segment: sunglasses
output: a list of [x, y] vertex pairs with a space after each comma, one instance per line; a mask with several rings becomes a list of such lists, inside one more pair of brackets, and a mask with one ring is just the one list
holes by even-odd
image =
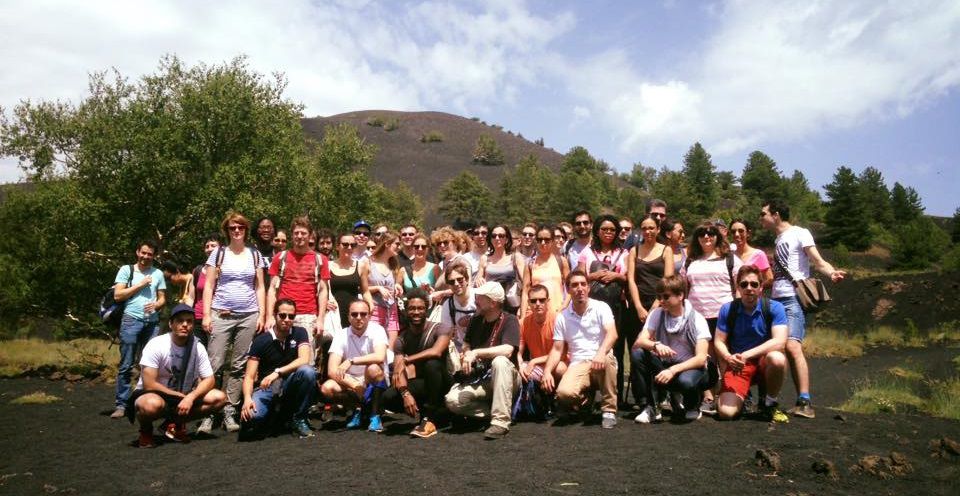
[[741, 281], [738, 286], [742, 289], [751, 288], [755, 289], [760, 287], [760, 282], [756, 281]]
[[491, 238], [498, 239], [503, 239], [507, 238], [507, 235], [504, 233], [493, 233], [492, 235], [491, 233]]
[[415, 244], [411, 246], [416, 250], [425, 250], [427, 249], [427, 245], [421, 244]]
[[476, 231], [472, 234], [475, 236], [485, 236], [489, 233], [486, 231]]
[[650, 217], [659, 218], [665, 218], [667, 214], [663, 213], [650, 213], [649, 215]]
[[452, 285], [456, 285], [461, 284], [465, 281], [465, 277], [455, 277], [457, 278], [452, 278], [446, 279], [447, 284]]
[[414, 232], [401, 232], [400, 235], [402, 237], [410, 237], [415, 236], [416, 233]]
[[578, 226], [586, 226], [591, 224], [591, 221], [587, 220], [583, 220], [579, 221], [576, 221], [574, 224]]
[[617, 229], [612, 227], [602, 227], [598, 230], [601, 232], [608, 233], [615, 233]]
[[246, 227], [241, 225], [232, 225], [228, 227], [229, 232], [230, 231], [237, 232], [241, 232], [246, 230]]
[[528, 301], [531, 304], [541, 304], [546, 302], [548, 298], [529, 298]]
[[449, 242], [451, 241], [438, 241], [436, 244], [436, 246], [441, 247], [446, 246], [451, 243]]
[[364, 318], [368, 316], [368, 312], [350, 312], [350, 317], [355, 318]]
[[715, 237], [719, 235], [718, 231], [714, 230], [707, 230], [702, 232], [701, 232], [698, 237]]
[[387, 233], [385, 232], [376, 232], [373, 234], [377, 237], [381, 237]]
[[278, 313], [276, 317], [280, 320], [292, 320], [295, 318], [295, 314], [291, 313]]
[[348, 248], [354, 248], [359, 244], [355, 243], [346, 243], [342, 242], [339, 244], [343, 247]]
[[537, 238], [537, 242], [541, 244], [544, 244], [549, 243], [553, 241], [553, 238]]
[[369, 236], [370, 232], [368, 231], [354, 231], [353, 234], [357, 236], [362, 236], [366, 237]]
[[523, 232], [522, 235], [522, 237], [527, 238], [531, 238], [535, 237], [536, 234], [533, 232]]

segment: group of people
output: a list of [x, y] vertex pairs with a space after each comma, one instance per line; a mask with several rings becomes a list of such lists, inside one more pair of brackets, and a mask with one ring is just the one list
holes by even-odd
[[[846, 276], [822, 258], [808, 230], [791, 224], [789, 206], [777, 200], [764, 202], [758, 223], [776, 234], [773, 264], [763, 250], [750, 246], [752, 223], [741, 218], [700, 223], [688, 241], [683, 224], [668, 217], [666, 203], [654, 199], [640, 221], [582, 212], [559, 224], [443, 226], [428, 234], [409, 224], [395, 231], [359, 220], [348, 233], [314, 228], [306, 217], [294, 218], [288, 230], [278, 229], [270, 218], [252, 223], [241, 214], [230, 212], [221, 223], [222, 236], [210, 235], [203, 244], [207, 261], [189, 272], [170, 260], [154, 268], [157, 244], [146, 240], [136, 247], [136, 262], [118, 269], [113, 297], [125, 304], [119, 330], [121, 355], [113, 417], [139, 422], [139, 446], [154, 446], [154, 422], [162, 420], [160, 431], [170, 440], [189, 441], [186, 423], [198, 418], [197, 433], [210, 433], [219, 419], [224, 429], [251, 440], [285, 430], [303, 438], [313, 436], [310, 413], [327, 409], [342, 411], [348, 429], [384, 430], [384, 412], [405, 413], [417, 421], [411, 436], [434, 437], [438, 425], [472, 417], [488, 422], [484, 437], [501, 439], [518, 420], [556, 418], [557, 424], [598, 419], [604, 429], [617, 425], [617, 410], [635, 410], [637, 423], [658, 422], [668, 410], [677, 421], [695, 421], [705, 414], [728, 419], [753, 411], [770, 421], [786, 421], [787, 415], [814, 418], [807, 365], [803, 353], [804, 317], [793, 283], [810, 276], [810, 265], [837, 283]], [[789, 366], [798, 394], [795, 406], [785, 413], [779, 409], [779, 393]], [[157, 333], [168, 285], [177, 290], [167, 333]], [[131, 392], [130, 379], [137, 359], [141, 369], [138, 385]]]

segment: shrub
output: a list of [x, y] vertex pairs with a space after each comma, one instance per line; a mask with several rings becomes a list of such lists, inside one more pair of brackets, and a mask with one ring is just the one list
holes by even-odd
[[960, 244], [955, 244], [952, 248], [946, 251], [940, 261], [942, 269], [948, 271], [960, 271]]
[[400, 122], [398, 118], [394, 118], [386, 121], [383, 127], [385, 131], [389, 132], [398, 129], [400, 126]]
[[444, 138], [443, 134], [439, 131], [434, 130], [423, 134], [419, 140], [424, 143], [439, 142], [443, 142]]
[[917, 380], [898, 376], [889, 372], [874, 379], [866, 379], [855, 385], [853, 395], [840, 406], [841, 410], [859, 413], [875, 414], [880, 413], [918, 413], [923, 411], [927, 401], [919, 395], [919, 384]]
[[485, 165], [502, 165], [504, 161], [503, 153], [495, 139], [485, 134], [481, 134], [477, 140], [473, 156], [473, 161], [481, 163]]
[[851, 264], [850, 252], [848, 248], [843, 243], [839, 243], [834, 247], [833, 252], [833, 260], [836, 266], [841, 267], [849, 267]]
[[383, 117], [379, 116], [375, 116], [367, 119], [366, 124], [373, 127], [384, 127], [386, 121]]

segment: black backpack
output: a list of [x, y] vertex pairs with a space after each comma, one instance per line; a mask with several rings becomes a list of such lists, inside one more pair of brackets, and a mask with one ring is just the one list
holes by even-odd
[[[619, 281], [615, 281], [608, 283], [604, 283], [598, 280], [595, 280], [590, 283], [590, 297], [594, 299], [602, 301], [613, 307], [619, 305], [622, 299], [624, 287], [624, 283]], [[613, 270], [624, 254], [624, 250], [620, 249], [616, 258], [609, 263], [604, 263], [600, 259], [592, 261], [588, 269], [591, 274], [600, 270]]]
[[[98, 314], [102, 322], [110, 328], [119, 329], [127, 300], [121, 302], [115, 301], [115, 285], [111, 285], [101, 298]], [[127, 289], [132, 283], [134, 268], [132, 263], [129, 267], [129, 276], [127, 282]]]

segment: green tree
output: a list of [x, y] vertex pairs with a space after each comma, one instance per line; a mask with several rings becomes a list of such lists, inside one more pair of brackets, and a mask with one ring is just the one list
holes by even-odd
[[955, 244], [960, 244], [960, 206], [955, 211], [955, 212], [952, 218], [951, 241]]
[[837, 244], [842, 243], [852, 250], [863, 250], [869, 247], [870, 242], [868, 213], [860, 201], [860, 193], [859, 184], [856, 176], [850, 168], [841, 166], [833, 176], [833, 182], [825, 186], [829, 200], [825, 219], [827, 226], [826, 234], [828, 243]]
[[812, 222], [819, 222], [823, 220], [824, 210], [824, 206], [819, 193], [811, 190], [807, 180], [801, 171], [795, 170], [793, 174], [785, 183], [785, 188], [786, 200], [791, 207], [791, 221], [800, 224], [806, 224]]
[[490, 219], [494, 203], [492, 192], [479, 178], [475, 173], [465, 171], [448, 181], [442, 186], [438, 194], [439, 205], [437, 210], [442, 217], [451, 222], [459, 220], [479, 220]]
[[861, 201], [865, 209], [868, 216], [873, 222], [885, 227], [892, 225], [894, 220], [893, 213], [891, 206], [891, 194], [886, 185], [882, 173], [874, 167], [867, 167], [860, 173], [859, 180]]
[[379, 184], [374, 184], [376, 201], [378, 207], [377, 211], [370, 214], [369, 218], [378, 220], [392, 226], [397, 229], [406, 224], [411, 223], [418, 226], [423, 226], [424, 209], [421, 198], [403, 181], [399, 181], [395, 187], [389, 188]]
[[743, 191], [755, 205], [767, 200], [786, 198], [786, 189], [782, 175], [775, 162], [772, 158], [760, 151], [754, 151], [749, 156], [740, 178]]
[[689, 192], [692, 196], [692, 213], [703, 218], [709, 217], [717, 207], [717, 201], [719, 197], [716, 173], [710, 156], [698, 141], [688, 151], [684, 157], [684, 165], [682, 171], [690, 188]]
[[481, 134], [477, 140], [473, 155], [473, 161], [487, 165], [502, 165], [504, 162], [504, 155], [499, 145], [494, 138], [486, 134]]
[[555, 189], [556, 178], [554, 173], [542, 165], [534, 155], [526, 155], [514, 168], [503, 175], [500, 182], [500, 191], [497, 202], [497, 208], [503, 217], [503, 221], [511, 225], [520, 225], [527, 221], [544, 222], [551, 220], [551, 213], [550, 209]]
[[897, 222], [903, 224], [922, 216], [925, 209], [917, 192], [911, 187], [905, 187], [898, 182], [895, 182], [891, 192], [891, 206], [893, 215]]
[[649, 193], [652, 189], [652, 185], [656, 177], [657, 171], [654, 167], [647, 167], [638, 162], [633, 165], [630, 173], [621, 175], [622, 179], [633, 186], [645, 192]]
[[949, 250], [950, 240], [949, 235], [927, 216], [920, 216], [896, 228], [896, 242], [891, 253], [896, 267], [911, 269], [925, 269], [938, 260]]
[[664, 166], [658, 173], [652, 185], [651, 197], [663, 200], [668, 204], [670, 216], [680, 219], [686, 225], [691, 225], [705, 219], [695, 212], [695, 206], [691, 186], [682, 172], [669, 170]]

